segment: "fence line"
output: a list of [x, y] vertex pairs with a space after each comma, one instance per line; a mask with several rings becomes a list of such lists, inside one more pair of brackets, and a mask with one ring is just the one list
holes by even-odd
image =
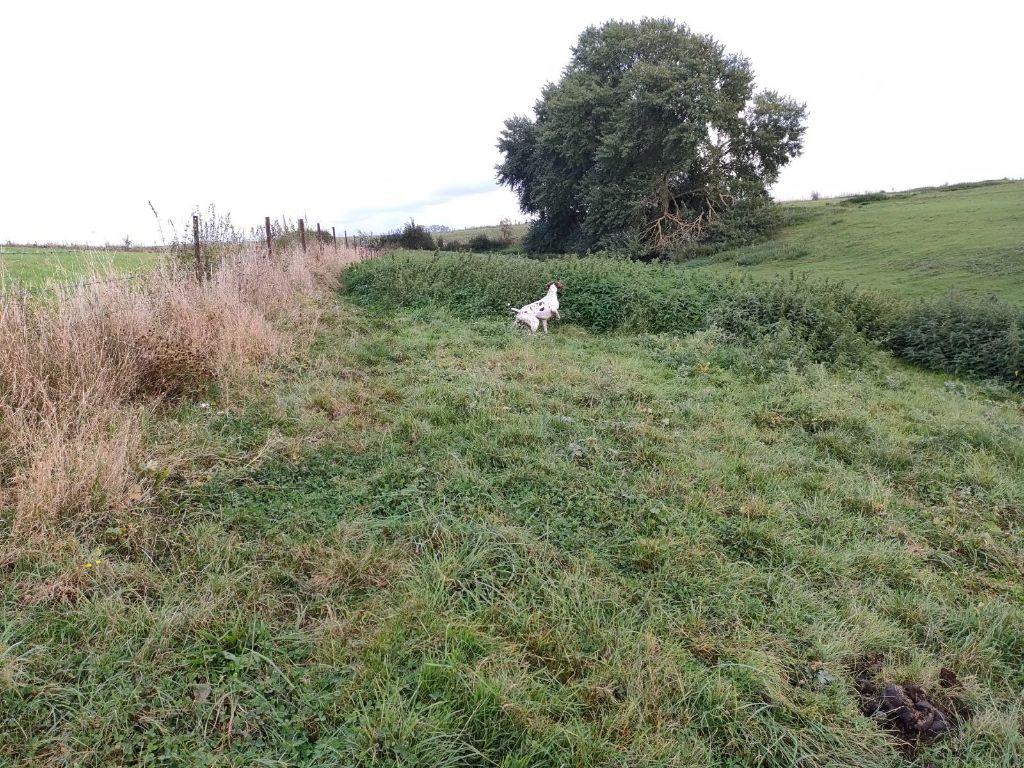
[[[71, 288], [77, 288], [138, 280], [145, 278], [149, 272], [137, 272], [126, 275], [98, 280], [80, 281], [73, 281], [59, 284], [60, 287]], [[26, 298], [39, 295], [43, 295], [53, 290], [53, 285], [47, 286], [23, 287], [12, 290], [0, 291], [0, 299], [6, 299], [15, 297]]]
[[[192, 227], [193, 231], [192, 254], [196, 279], [200, 282], [212, 278], [213, 266], [209, 251], [210, 242], [204, 242], [200, 234], [200, 215], [193, 215]], [[346, 229], [343, 234], [345, 248], [353, 250], [358, 260], [363, 261], [376, 257], [387, 251], [386, 245], [371, 234], [353, 238], [351, 243]], [[69, 281], [62, 284], [67, 287], [83, 287], [142, 279], [149, 273], [145, 270], [100, 280], [80, 281]], [[45, 294], [53, 289], [52, 285], [33, 287], [21, 287], [10, 290], [0, 290], [0, 299], [5, 299]], [[90, 250], [86, 248], [65, 248], [58, 246], [29, 246], [36, 250], [11, 250], [6, 246], [0, 246], [0, 264], [4, 255], [34, 256], [45, 250]], [[270, 216], [265, 216], [264, 223], [267, 253], [268, 259], [273, 257], [273, 233]], [[298, 232], [303, 252], [307, 251], [304, 218], [298, 218]], [[319, 254], [323, 255], [323, 241], [326, 235], [321, 229], [321, 224], [316, 223], [316, 235]], [[334, 251], [338, 251], [338, 239], [335, 226], [331, 226], [331, 235]], [[161, 245], [160, 250], [169, 253], [184, 245], [180, 243], [170, 248]], [[97, 249], [98, 253], [110, 249]]]

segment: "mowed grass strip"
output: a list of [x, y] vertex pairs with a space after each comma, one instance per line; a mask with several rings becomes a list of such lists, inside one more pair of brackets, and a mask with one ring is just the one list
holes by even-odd
[[713, 263], [699, 262], [701, 269], [748, 274], [761, 278], [794, 272], [842, 280], [861, 287], [910, 298], [933, 297], [952, 291], [975, 297], [991, 296], [1024, 305], [1024, 181], [1008, 181], [895, 193], [878, 200], [861, 203], [831, 200], [784, 205], [799, 213], [796, 224], [783, 228], [774, 240], [718, 254]]
[[[510, 333], [506, 320], [464, 320], [432, 307], [378, 314], [342, 303], [330, 311], [309, 357], [256, 382], [248, 396], [207, 408], [185, 402], [151, 426], [151, 440], [190, 452], [191, 462], [149, 468], [164, 496], [163, 533], [141, 542], [128, 531], [107, 531], [90, 565], [14, 551], [0, 562], [0, 763], [367, 766], [752, 765], [1015, 765], [1024, 749], [1021, 504], [1024, 500], [1024, 416], [1018, 400], [998, 386], [954, 383], [895, 364], [881, 354], [860, 370], [831, 372], [815, 364], [752, 378], [743, 348], [712, 330], [689, 335], [590, 334], [567, 325], [546, 337]], [[864, 672], [881, 681], [920, 681], [939, 704], [960, 712], [955, 734], [911, 752], [861, 713], [853, 679]], [[938, 683], [942, 668], [954, 669], [962, 688], [945, 693]], [[183, 495], [180, 471], [206, 481]]]
[[158, 252], [93, 250], [14, 246], [0, 246], [0, 282], [24, 288], [37, 289], [43, 287], [49, 282], [70, 282], [98, 273], [117, 275], [123, 273], [134, 273], [157, 265], [162, 257]]

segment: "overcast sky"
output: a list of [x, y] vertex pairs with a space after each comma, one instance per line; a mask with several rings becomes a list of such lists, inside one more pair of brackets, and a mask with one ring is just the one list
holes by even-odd
[[557, 80], [582, 29], [612, 18], [671, 17], [751, 58], [759, 84], [807, 102], [809, 118], [804, 154], [785, 170], [773, 193], [780, 199], [908, 187], [987, 178], [1024, 177], [1024, 111], [1021, 57], [1024, 2], [970, 2], [660, 2], [596, 0], [585, 2], [286, 2], [20, 2], [0, 0], [0, 241], [151, 242], [160, 239], [147, 200], [167, 219], [185, 220], [193, 206], [214, 203], [238, 223], [260, 225], [264, 215], [306, 219], [349, 232], [395, 227], [412, 215], [421, 223], [460, 227], [523, 218], [512, 193], [495, 185], [496, 140], [505, 117], [530, 112], [544, 82]]

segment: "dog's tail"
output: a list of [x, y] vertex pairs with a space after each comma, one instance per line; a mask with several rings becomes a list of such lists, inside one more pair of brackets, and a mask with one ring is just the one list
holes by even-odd
[[509, 310], [514, 314], [518, 314], [521, 310], [521, 308], [516, 308], [512, 307], [510, 303], [508, 305]]

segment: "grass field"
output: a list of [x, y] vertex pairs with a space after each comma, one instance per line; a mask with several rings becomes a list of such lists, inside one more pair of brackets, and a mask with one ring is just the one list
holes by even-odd
[[[946, 381], [875, 356], [861, 369], [831, 372], [817, 365], [753, 379], [743, 361], [749, 352], [712, 331], [690, 336], [588, 333], [565, 324], [548, 337], [512, 334], [505, 319], [464, 321], [437, 309], [389, 312], [357, 307], [344, 298], [328, 304], [311, 351], [209, 407], [186, 401], [150, 421], [148, 438], [167, 453], [146, 468], [162, 499], [155, 531], [143, 537], [129, 527], [96, 532], [96, 546], [84, 558], [27, 551], [0, 560], [0, 763], [33, 765], [502, 766], [1015, 766], [1024, 752], [1024, 584], [1020, 510], [1024, 504], [1024, 415], [1019, 400], [998, 386]], [[953, 734], [914, 751], [862, 715], [853, 679], [862, 674], [878, 681], [919, 681], [958, 724]], [[950, 688], [939, 684], [943, 668], [956, 673]]]
[[[463, 243], [467, 242], [474, 236], [484, 235], [495, 240], [500, 239], [501, 235], [501, 227], [497, 225], [487, 226], [460, 229], [442, 233], [437, 233], [434, 235], [435, 239], [440, 236], [449, 242], [458, 242]], [[528, 223], [520, 223], [512, 225], [513, 237], [515, 241], [519, 241], [525, 234], [528, 228]]]
[[[135, 338], [155, 343], [137, 362], [209, 386], [191, 398], [172, 388], [154, 405], [124, 404], [143, 434], [144, 458], [127, 457], [126, 512], [109, 512], [108, 488], [61, 476], [61, 451], [30, 455], [40, 479], [81, 500], [85, 510], [48, 509], [63, 536], [30, 540], [14, 535], [16, 510], [0, 502], [0, 766], [153, 766], [813, 766], [1015, 768], [1024, 762], [1024, 413], [1019, 387], [934, 374], [900, 363], [859, 335], [872, 321], [854, 293], [795, 280], [764, 288], [685, 269], [598, 260], [557, 262], [404, 254], [349, 266], [349, 293], [287, 295], [302, 310], [298, 348], [261, 325], [280, 362], [214, 385], [199, 351], [244, 355], [253, 336], [233, 298], [243, 289], [273, 307], [262, 270], [223, 291], [172, 292], [170, 303], [192, 319], [173, 327], [206, 331], [242, 321], [232, 341], [199, 343], [163, 336], [164, 313]], [[812, 273], [921, 297], [956, 287], [1018, 300], [1013, 266], [1019, 183], [946, 191], [923, 191], [868, 204], [808, 203], [809, 216], [774, 240], [698, 269], [770, 275], [806, 261]], [[945, 713], [950, 729], [933, 741], [906, 741], [867, 713], [868, 687], [914, 683]], [[552, 335], [511, 332], [503, 303], [543, 285], [550, 270], [572, 273]], [[48, 363], [63, 325], [38, 339], [40, 391], [90, 379], [72, 343], [65, 368]], [[99, 305], [95, 345], [102, 362], [110, 351], [107, 304]], [[77, 429], [117, 431], [84, 415], [55, 427], [70, 442]], [[26, 484], [23, 452], [5, 455], [4, 477]], [[972, 235], [949, 224], [973, 197], [977, 209], [960, 227], [986, 225]], [[40, 284], [45, 254], [22, 266], [20, 280]], [[913, 283], [926, 262], [951, 272]], [[1002, 329], [962, 324], [991, 342]], [[900, 256], [877, 256], [882, 242], [897, 243]], [[19, 377], [7, 385], [32, 400]]]
[[153, 252], [94, 250], [20, 246], [0, 246], [0, 280], [31, 288], [39, 287], [52, 280], [67, 281], [98, 272], [132, 272], [155, 265], [159, 260], [160, 254]]
[[993, 296], [1024, 304], [1024, 181], [974, 185], [963, 185], [897, 193], [884, 200], [862, 204], [834, 200], [787, 204], [801, 211], [803, 222], [783, 229], [773, 241], [719, 254], [712, 264], [698, 263], [703, 268], [717, 271], [740, 272], [760, 278], [793, 272], [844, 280], [865, 287], [908, 297], [932, 296], [952, 291], [975, 296]]

